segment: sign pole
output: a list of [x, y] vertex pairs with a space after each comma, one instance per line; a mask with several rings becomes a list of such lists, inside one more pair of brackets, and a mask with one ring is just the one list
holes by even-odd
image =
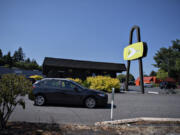
[[126, 78], [125, 87], [125, 91], [128, 91], [128, 87], [129, 77], [130, 63], [129, 59], [127, 62], [127, 69]]
[[143, 95], [144, 93], [144, 86], [143, 75], [143, 71], [142, 58], [139, 58], [139, 69], [140, 81], [141, 91]]

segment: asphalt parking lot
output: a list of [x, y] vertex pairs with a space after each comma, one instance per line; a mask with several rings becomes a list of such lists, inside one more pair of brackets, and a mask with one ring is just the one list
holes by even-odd
[[[159, 90], [159, 88], [146, 88], [145, 90], [146, 94], [141, 94], [138, 87], [130, 87], [130, 92], [124, 93], [115, 93], [114, 110], [114, 119], [122, 119], [140, 117], [152, 117], [175, 118], [180, 118], [180, 94], [148, 94], [148, 91], [157, 91], [161, 92], [163, 90]], [[66, 124], [64, 123], [83, 124], [93, 124], [99, 121], [105, 121], [110, 120], [110, 114], [111, 108], [110, 110], [111, 95], [109, 94], [108, 106], [105, 108], [97, 108], [91, 109], [85, 108], [81, 106], [71, 106], [53, 105], [41, 106], [43, 107], [34, 106], [34, 102], [25, 97], [26, 103], [26, 109], [24, 110], [18, 106], [13, 113], [9, 121], [17, 121], [36, 122], [59, 123]]]

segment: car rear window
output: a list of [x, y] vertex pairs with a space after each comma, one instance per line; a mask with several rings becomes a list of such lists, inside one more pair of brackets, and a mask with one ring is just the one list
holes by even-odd
[[38, 83], [40, 87], [42, 87], [45, 88], [43, 87], [48, 88], [60, 88], [61, 86], [61, 81], [59, 80], [44, 80]]

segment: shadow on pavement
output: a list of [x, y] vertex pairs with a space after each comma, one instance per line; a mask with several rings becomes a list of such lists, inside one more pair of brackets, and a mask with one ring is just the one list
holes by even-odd
[[[53, 103], [54, 104], [50, 103], [52, 104], [49, 103], [43, 106], [37, 106], [40, 107], [60, 107], [73, 108], [80, 108], [93, 109], [111, 109], [111, 104], [107, 104], [106, 106], [98, 106], [94, 108], [86, 108], [85, 106], [79, 105], [68, 105]], [[116, 106], [116, 105], [113, 106], [115, 110]], [[36, 106], [35, 104], [34, 106]]]

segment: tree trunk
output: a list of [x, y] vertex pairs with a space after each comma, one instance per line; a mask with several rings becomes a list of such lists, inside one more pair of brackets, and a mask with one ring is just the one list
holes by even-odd
[[4, 119], [2, 118], [0, 118], [0, 130], [7, 128], [6, 127], [6, 123]]
[[6, 127], [6, 122], [3, 120], [1, 120], [0, 123], [0, 130], [7, 128]]

